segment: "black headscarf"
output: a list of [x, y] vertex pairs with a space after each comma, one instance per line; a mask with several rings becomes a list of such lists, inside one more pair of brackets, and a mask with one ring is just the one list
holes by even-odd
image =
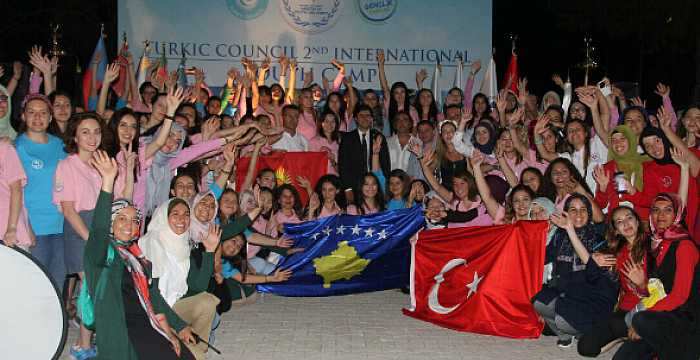
[[[661, 129], [651, 126], [646, 126], [643, 130], [640, 136], [639, 142], [642, 146], [645, 154], [649, 156], [655, 162], [660, 165], [664, 165], [675, 164], [671, 156], [671, 151], [672, 145], [666, 136]], [[643, 139], [652, 136], [656, 136], [662, 140], [664, 148], [664, 157], [661, 159], [657, 159], [650, 155], [647, 151], [643, 143]]]

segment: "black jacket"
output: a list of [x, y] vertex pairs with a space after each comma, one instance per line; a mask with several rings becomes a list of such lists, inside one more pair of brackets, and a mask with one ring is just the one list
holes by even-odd
[[[357, 186], [363, 175], [371, 168], [371, 164], [367, 165], [366, 160], [362, 158], [362, 148], [358, 129], [352, 131], [341, 133], [341, 141], [339, 146], [338, 159], [339, 175], [341, 179], [344, 189], [351, 189]], [[369, 149], [370, 155], [369, 159], [371, 160], [371, 154], [372, 144], [376, 136], [380, 135], [383, 139], [379, 156], [381, 170], [387, 179], [391, 170], [389, 152], [386, 139], [378, 130], [371, 129], [369, 135], [370, 144]]]

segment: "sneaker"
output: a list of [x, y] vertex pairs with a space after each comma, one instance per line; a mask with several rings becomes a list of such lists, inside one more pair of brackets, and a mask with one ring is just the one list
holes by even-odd
[[85, 349], [81, 348], [76, 345], [74, 345], [70, 348], [70, 352], [69, 352], [71, 359], [76, 360], [84, 360], [96, 357], [97, 355], [97, 351], [95, 346]]
[[568, 348], [572, 346], [574, 342], [574, 337], [571, 337], [567, 339], [559, 339], [557, 342], [557, 346], [560, 348], [564, 349]]

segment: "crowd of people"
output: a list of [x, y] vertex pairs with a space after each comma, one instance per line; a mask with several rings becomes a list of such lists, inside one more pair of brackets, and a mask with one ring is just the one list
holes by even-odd
[[[151, 69], [145, 82], [137, 83], [132, 55], [125, 53], [127, 73], [116, 63], [108, 66], [100, 83], [97, 78], [99, 58], [93, 64], [87, 104], [56, 86], [57, 62], [35, 47], [28, 53], [31, 71], [27, 94], [15, 94], [25, 66], [19, 62], [1, 72], [12, 73], [8, 84], [0, 88], [0, 237], [5, 245], [26, 249], [49, 271], [81, 333], [69, 351], [73, 358], [204, 358], [208, 347], [200, 339], [212, 342], [222, 313], [256, 300], [255, 284], [286, 281], [293, 273], [277, 266], [280, 257], [304, 251], [284, 236], [283, 226], [338, 214], [362, 215], [416, 206], [423, 206], [427, 229], [508, 224], [523, 220], [550, 221], [542, 287], [532, 304], [561, 348], [577, 344], [580, 355], [595, 357], [612, 343], [623, 341], [614, 359], [697, 359], [700, 307], [698, 266], [700, 153], [700, 105], [690, 105], [679, 116], [672, 106], [669, 87], [657, 85], [662, 107], [650, 110], [640, 98], [627, 98], [605, 78], [600, 86], [567, 87], [558, 75], [552, 79], [561, 89], [539, 97], [529, 92], [526, 79], [514, 79], [493, 99], [472, 89], [481, 62], [473, 61], [464, 88], [451, 88], [439, 107], [434, 93], [424, 86], [426, 71], [417, 72], [415, 90], [401, 81], [389, 83], [382, 52], [376, 56], [381, 90], [356, 90], [344, 64], [333, 59], [337, 77], [317, 85], [309, 72], [298, 89], [296, 60], [279, 57], [280, 82], [270, 84], [271, 60], [241, 59], [242, 69], [231, 68], [219, 95], [212, 92], [201, 69], [196, 69], [193, 86], [178, 85], [178, 74]], [[276, 152], [322, 152], [328, 156], [327, 173], [314, 183], [302, 175], [288, 183], [278, 182], [274, 169], [255, 170], [260, 157]], [[250, 157], [243, 182], [236, 184], [236, 165], [242, 157]], [[119, 97], [110, 87], [122, 75], [127, 89]], [[21, 118], [15, 129], [10, 119], [14, 113]]]

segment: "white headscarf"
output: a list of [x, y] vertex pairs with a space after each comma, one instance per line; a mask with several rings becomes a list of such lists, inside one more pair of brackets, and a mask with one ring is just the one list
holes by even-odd
[[159, 278], [159, 289], [166, 302], [171, 306], [188, 291], [187, 278], [190, 266], [190, 247], [189, 243], [190, 233], [189, 229], [180, 235], [175, 234], [168, 224], [168, 209], [174, 198], [165, 202], [156, 208], [148, 228], [148, 232], [139, 240], [139, 245], [147, 259], [152, 262], [152, 278]]

